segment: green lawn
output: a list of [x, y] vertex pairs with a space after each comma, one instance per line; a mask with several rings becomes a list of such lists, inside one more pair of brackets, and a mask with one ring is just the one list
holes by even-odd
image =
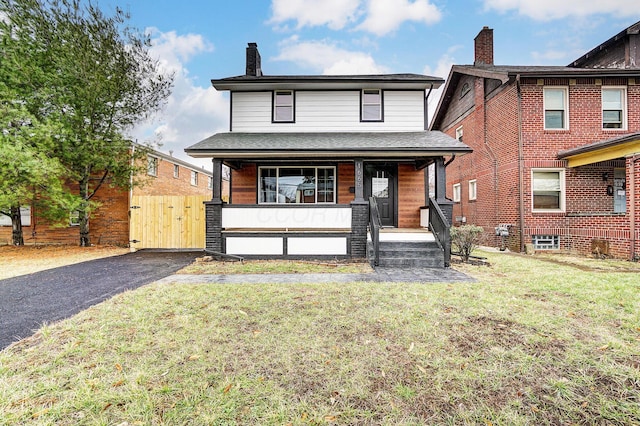
[[530, 257], [483, 252], [492, 266], [455, 266], [477, 278], [479, 282], [447, 284], [382, 283], [262, 285], [178, 284], [151, 285], [115, 297], [66, 321], [42, 328], [35, 336], [0, 352], [0, 424], [111, 425], [183, 424], [240, 425], [321, 425], [325, 424], [400, 425], [445, 424], [516, 425], [598, 424], [617, 425], [640, 424], [640, 274], [603, 269], [598, 272]]

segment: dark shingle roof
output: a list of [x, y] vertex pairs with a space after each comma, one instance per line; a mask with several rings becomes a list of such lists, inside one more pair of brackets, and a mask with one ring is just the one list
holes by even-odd
[[253, 157], [286, 158], [346, 157], [361, 156], [378, 157], [421, 156], [463, 154], [472, 151], [467, 145], [439, 131], [424, 131], [420, 132], [370, 132], [346, 133], [218, 133], [185, 149], [188, 154], [194, 157], [246, 158]]

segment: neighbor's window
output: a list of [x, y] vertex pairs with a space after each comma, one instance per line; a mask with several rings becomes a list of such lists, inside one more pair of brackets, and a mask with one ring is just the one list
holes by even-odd
[[[31, 226], [31, 206], [22, 206], [20, 208], [21, 222], [22, 226]], [[4, 215], [0, 213], [0, 226], [12, 226], [11, 217]]]
[[288, 91], [275, 91], [273, 95], [273, 122], [294, 122], [294, 95], [293, 91]]
[[261, 167], [259, 171], [258, 198], [259, 203], [296, 204], [318, 204], [335, 203], [335, 167]]
[[541, 250], [556, 250], [560, 248], [560, 240], [558, 235], [532, 235], [532, 241], [534, 249]]
[[148, 156], [148, 162], [147, 169], [148, 175], [153, 176], [157, 176], [158, 168], [158, 157]]
[[456, 128], [456, 138], [458, 141], [462, 141], [463, 139], [463, 126], [459, 126], [461, 127]]
[[456, 202], [460, 202], [461, 200], [461, 184], [459, 183], [453, 185], [453, 201]]
[[544, 212], [559, 212], [564, 211], [565, 187], [565, 172], [561, 169], [534, 169], [532, 172], [532, 189], [533, 211]]
[[361, 94], [361, 121], [382, 121], [382, 94], [381, 90], [373, 89], [364, 89]]
[[179, 178], [179, 165], [174, 165], [174, 170], [173, 174], [174, 178]]
[[477, 196], [477, 182], [476, 180], [472, 180], [470, 181], [469, 182], [469, 200], [476, 200]]
[[191, 185], [196, 186], [198, 185], [198, 174], [197, 172], [192, 170], [191, 172], [191, 176], [190, 181]]
[[213, 187], [213, 178], [209, 176], [207, 178], [207, 187], [208, 189], [212, 189]]
[[626, 88], [602, 88], [602, 111], [603, 129], [626, 129]]
[[544, 88], [544, 129], [568, 129], [568, 88]]
[[80, 224], [80, 212], [77, 210], [70, 212], [70, 216], [69, 225], [72, 226], [79, 226]]

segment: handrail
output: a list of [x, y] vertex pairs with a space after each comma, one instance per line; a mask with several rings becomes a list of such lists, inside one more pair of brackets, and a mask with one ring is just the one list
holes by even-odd
[[372, 240], [374, 252], [374, 266], [379, 266], [379, 238], [380, 230], [382, 226], [379, 212], [377, 203], [374, 197], [369, 197], [369, 224]]
[[450, 225], [442, 210], [434, 198], [429, 198], [429, 227], [443, 251], [444, 253], [444, 266], [449, 268], [451, 259], [451, 248]]

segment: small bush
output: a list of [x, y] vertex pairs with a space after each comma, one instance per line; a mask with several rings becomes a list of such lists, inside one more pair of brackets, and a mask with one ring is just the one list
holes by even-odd
[[464, 263], [468, 262], [470, 256], [473, 250], [474, 250], [479, 246], [484, 229], [482, 227], [474, 225], [464, 225], [459, 227], [452, 227], [450, 232], [452, 245], [457, 253], [458, 251]]

